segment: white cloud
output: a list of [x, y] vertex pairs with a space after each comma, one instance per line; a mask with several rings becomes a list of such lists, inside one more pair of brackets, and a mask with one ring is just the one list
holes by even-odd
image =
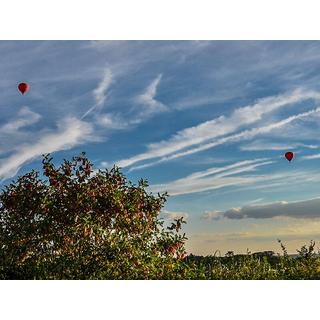
[[[157, 91], [160, 82], [162, 78], [162, 74], [159, 74], [149, 85], [144, 93], [139, 95], [135, 97], [134, 102], [138, 104], [139, 111], [135, 117], [129, 122], [133, 124], [139, 123], [154, 114], [162, 112], [168, 111], [168, 107], [156, 99]], [[140, 108], [143, 107], [143, 109]]]
[[301, 157], [301, 159], [310, 160], [315, 159], [319, 159], [320, 158], [320, 154], [314, 154], [312, 155], [308, 155]]
[[243, 167], [245, 166], [252, 165], [258, 163], [263, 163], [261, 162], [268, 159], [263, 158], [261, 159], [246, 160], [238, 162], [237, 162], [233, 164], [222, 167], [216, 167], [207, 169], [207, 170], [194, 173], [185, 178], [186, 179], [190, 179], [192, 180], [215, 174], [215, 177], [217, 173], [226, 172], [230, 173], [233, 169], [241, 167], [247, 168], [249, 167]]
[[[292, 188], [299, 192], [300, 192], [299, 188], [311, 182], [320, 182], [320, 173], [314, 170], [306, 171], [297, 170], [293, 171], [290, 170], [279, 173], [258, 175], [255, 176], [256, 180], [250, 185], [242, 186], [240, 191], [245, 191], [252, 190], [256, 191], [260, 189], [264, 190], [264, 192], [270, 192], [275, 193], [277, 190], [282, 191], [285, 189]], [[231, 190], [224, 190], [223, 192], [224, 194], [232, 192], [232, 193], [237, 192], [240, 188], [236, 187]]]
[[[195, 148], [168, 156], [160, 158], [160, 160], [146, 164], [139, 167], [149, 167], [157, 164], [189, 155], [209, 149], [226, 143], [230, 143], [253, 138], [258, 135], [268, 133], [285, 126], [293, 122], [310, 116], [314, 116], [318, 115], [320, 111], [320, 107], [315, 109], [289, 117], [280, 121], [261, 127], [245, 130], [239, 133], [232, 135], [227, 136], [199, 146]], [[121, 165], [125, 164], [129, 164], [124, 162], [120, 162]]]
[[17, 149], [20, 146], [21, 142], [27, 140], [28, 138], [32, 139], [33, 135], [31, 131], [24, 130], [25, 128], [34, 124], [38, 122], [42, 118], [40, 114], [34, 112], [27, 107], [22, 107], [15, 116], [6, 123], [0, 127], [0, 154], [7, 153]]
[[21, 145], [17, 152], [5, 159], [1, 159], [0, 170], [0, 178], [6, 179], [16, 175], [22, 165], [36, 158], [42, 154], [69, 149], [77, 145], [97, 139], [92, 136], [93, 128], [89, 123], [73, 118], [67, 118], [57, 123], [58, 132], [48, 133], [42, 136], [37, 142]]
[[97, 87], [93, 92], [93, 95], [95, 99], [96, 103], [97, 106], [101, 105], [105, 102], [106, 96], [106, 92], [110, 85], [112, 81], [112, 73], [110, 69], [109, 68], [105, 70], [104, 75], [104, 76], [101, 81]]
[[156, 99], [155, 101], [155, 97], [157, 93], [157, 88], [161, 80], [162, 76], [162, 74], [159, 74], [150, 84], [147, 88], [145, 92], [137, 97], [136, 100], [141, 103], [149, 106], [152, 108], [158, 105], [159, 105], [159, 103]]
[[41, 115], [32, 111], [27, 107], [22, 107], [18, 113], [18, 114], [17, 118], [12, 121], [7, 123], [1, 127], [0, 128], [0, 132], [3, 133], [13, 133], [24, 127], [31, 125], [37, 122], [38, 122], [41, 117]]
[[162, 192], [167, 191], [171, 196], [177, 195], [194, 193], [216, 189], [223, 188], [223, 187], [240, 185], [251, 184], [264, 180], [266, 176], [252, 176], [254, 177], [247, 176], [243, 177], [235, 176], [231, 176], [233, 175], [245, 172], [252, 172], [258, 167], [270, 164], [273, 162], [271, 161], [263, 161], [266, 159], [257, 159], [253, 160], [243, 161], [239, 163], [219, 168], [211, 168], [207, 170], [194, 173], [183, 178], [179, 179], [163, 184], [151, 185], [150, 190], [154, 192]]
[[211, 96], [203, 96], [193, 95], [187, 96], [187, 97], [175, 102], [174, 105], [174, 109], [179, 110], [183, 110], [191, 108], [203, 106], [211, 104], [220, 103], [224, 102], [229, 101], [238, 97], [242, 94], [241, 93], [240, 89], [239, 91], [234, 90], [234, 92], [230, 93], [230, 89], [229, 91], [225, 90], [227, 91], [222, 91], [219, 95]]
[[259, 205], [253, 205], [245, 206], [241, 208], [233, 208], [229, 210], [222, 212], [221, 211], [205, 212], [202, 216], [203, 219], [210, 220], [217, 220], [221, 218], [236, 219], [254, 218], [255, 219], [264, 219], [278, 217], [288, 217], [305, 219], [309, 219], [320, 218], [320, 198], [316, 198], [307, 200], [291, 202], [281, 201], [267, 204]]
[[[281, 107], [294, 103], [308, 99], [320, 99], [320, 93], [309, 91], [296, 90], [290, 94], [286, 94], [260, 99], [256, 104], [236, 109], [229, 117], [223, 116], [207, 121], [196, 126], [185, 129], [178, 132], [169, 139], [154, 143], [148, 145], [148, 151], [132, 157], [128, 159], [124, 159], [118, 162], [118, 166], [125, 167], [130, 166], [137, 162], [154, 158], [162, 157], [161, 161], [165, 161], [204, 150], [216, 145], [216, 143], [204, 145], [178, 154], [173, 156], [167, 156], [179, 151], [198, 144], [232, 133], [243, 126], [251, 124], [261, 119], [264, 114], [271, 112]], [[252, 137], [254, 132], [263, 134], [263, 130], [255, 129], [251, 134]], [[219, 144], [224, 143], [222, 138]], [[227, 141], [232, 137], [226, 137]], [[246, 131], [246, 136], [250, 133]], [[245, 133], [241, 135], [245, 138]], [[233, 136], [234, 140], [237, 135]], [[271, 126], [269, 130], [273, 130]], [[265, 127], [265, 132], [268, 132]], [[242, 138], [240, 134], [239, 139]]]
[[[125, 118], [120, 115], [111, 114], [111, 113], [100, 114], [95, 117], [95, 122], [99, 125], [106, 128], [111, 129], [126, 129], [134, 125], [136, 125], [144, 121], [154, 114], [161, 112], [168, 111], [168, 108], [163, 104], [155, 99], [157, 93], [157, 89], [163, 75], [159, 74], [150, 84], [146, 89], [146, 91], [134, 98], [134, 103], [136, 103], [134, 115], [130, 116], [129, 119]], [[91, 112], [95, 108], [103, 103], [106, 97], [104, 93], [108, 88], [111, 82], [111, 73], [107, 72], [104, 80], [103, 80], [95, 91], [97, 104], [92, 107], [82, 116], [82, 119]]]
[[275, 142], [263, 141], [258, 140], [248, 144], [240, 147], [241, 150], [246, 151], [254, 151], [275, 150], [283, 150], [294, 149], [300, 147], [304, 148], [315, 149], [319, 148], [319, 146], [315, 145], [311, 145], [300, 143], [287, 143], [289, 144]]
[[105, 114], [99, 114], [99, 115], [95, 117], [96, 124], [100, 125], [102, 127], [109, 129], [123, 129], [127, 128], [129, 124], [124, 120], [116, 116], [116, 115], [104, 113]]
[[82, 119], [84, 118], [95, 109], [98, 107], [102, 107], [107, 97], [107, 91], [111, 85], [113, 76], [111, 71], [108, 67], [104, 72], [104, 75], [102, 79], [98, 85], [93, 91], [93, 95], [95, 100], [95, 104], [84, 113], [81, 118]]

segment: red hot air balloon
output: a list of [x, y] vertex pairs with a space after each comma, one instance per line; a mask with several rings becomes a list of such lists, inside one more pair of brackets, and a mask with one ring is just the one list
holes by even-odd
[[293, 152], [287, 152], [285, 153], [285, 157], [289, 162], [293, 159], [294, 155]]
[[29, 85], [26, 83], [20, 83], [18, 86], [19, 91], [23, 94], [27, 92], [29, 89]]

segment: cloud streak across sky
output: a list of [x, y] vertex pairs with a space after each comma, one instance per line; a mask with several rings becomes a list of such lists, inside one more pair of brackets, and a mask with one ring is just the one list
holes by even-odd
[[90, 136], [92, 133], [92, 125], [74, 118], [65, 118], [62, 122], [57, 124], [57, 130], [54, 132], [48, 133], [39, 138], [35, 143], [21, 145], [18, 151], [6, 159], [0, 166], [0, 178], [5, 179], [15, 175], [23, 164], [27, 163], [45, 153], [51, 153], [57, 151], [66, 150], [83, 143], [90, 141]]
[[26, 127], [38, 122], [41, 118], [41, 115], [35, 112], [34, 112], [27, 107], [22, 107], [18, 113], [16, 118], [5, 124], [1, 127], [0, 128], [0, 132], [8, 134], [9, 133], [13, 133], [17, 131], [22, 128]]
[[267, 159], [256, 159], [254, 160], [248, 160], [218, 168], [211, 168], [204, 171], [193, 173], [183, 178], [172, 181], [165, 184], [154, 185], [150, 186], [150, 190], [156, 193], [167, 191], [171, 196], [177, 195], [194, 193], [211, 190], [218, 189], [229, 186], [243, 185], [250, 184], [263, 180], [266, 177], [252, 177], [248, 176], [242, 177], [236, 176], [240, 173], [254, 172], [258, 167], [272, 164], [274, 162]]
[[290, 117], [282, 121], [259, 128], [244, 131], [241, 133], [229, 136], [220, 139], [215, 142], [208, 143], [192, 149], [178, 153], [178, 151], [197, 145], [202, 144], [208, 140], [217, 138], [234, 132], [245, 125], [249, 125], [254, 123], [261, 119], [263, 115], [290, 104], [309, 99], [319, 100], [320, 96], [319, 92], [304, 92], [297, 90], [290, 94], [285, 94], [280, 96], [270, 97], [262, 99], [255, 104], [235, 109], [230, 116], [221, 116], [215, 119], [207, 121], [196, 126], [188, 128], [178, 132], [168, 140], [150, 144], [148, 146], [148, 151], [130, 158], [118, 161], [118, 165], [122, 167], [130, 166], [140, 161], [163, 157], [157, 163], [198, 152], [208, 149], [225, 142], [240, 139], [250, 138], [251, 136], [270, 131], [275, 128], [286, 124], [297, 119], [310, 115], [314, 112], [318, 112], [318, 110], [308, 112]]
[[95, 104], [90, 108], [82, 115], [81, 119], [83, 119], [87, 116], [94, 110], [99, 107], [103, 107], [103, 105], [107, 97], [107, 91], [112, 81], [112, 74], [111, 69], [107, 68], [104, 73], [104, 75], [102, 79], [98, 85], [93, 91], [93, 95], [95, 100]]

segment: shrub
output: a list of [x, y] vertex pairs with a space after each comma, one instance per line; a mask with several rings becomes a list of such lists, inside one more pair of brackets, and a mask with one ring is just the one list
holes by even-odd
[[0, 279], [167, 279], [183, 277], [186, 272], [186, 266], [182, 261], [185, 254], [184, 243], [187, 238], [179, 233], [183, 219], [177, 219], [166, 229], [158, 216], [168, 196], [166, 193], [155, 196], [146, 192], [147, 181], [141, 179], [137, 186], [127, 181], [118, 167], [114, 167], [110, 170], [100, 170], [94, 173], [92, 165], [83, 153], [70, 161], [65, 160], [60, 167], [55, 167], [49, 154], [43, 156], [43, 179], [39, 179], [39, 172], [33, 170], [17, 179], [3, 189], [0, 195]]

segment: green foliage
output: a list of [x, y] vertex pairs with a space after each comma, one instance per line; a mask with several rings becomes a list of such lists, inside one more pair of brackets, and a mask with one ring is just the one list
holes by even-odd
[[43, 157], [43, 167], [45, 180], [41, 180], [37, 171], [31, 171], [4, 188], [0, 196], [0, 279], [138, 279], [179, 278], [184, 265], [181, 261], [185, 254], [184, 244], [186, 237], [178, 233], [184, 220], [178, 218], [168, 230], [163, 227], [163, 222], [158, 217], [160, 211], [167, 198], [167, 194], [155, 196], [146, 192], [147, 181], [141, 179], [137, 186], [126, 180], [117, 166], [110, 169], [93, 173], [92, 165], [83, 153], [70, 161], [64, 160], [63, 164], [56, 169], [49, 155]]
[[204, 257], [191, 255], [186, 258], [186, 262], [190, 267], [190, 271], [188, 275], [189, 279], [208, 279], [231, 280], [258, 280], [313, 279], [320, 279], [320, 259], [314, 250], [315, 242], [311, 241], [309, 246], [304, 245], [298, 252], [298, 257], [292, 257], [288, 255], [285, 246], [280, 242], [283, 254], [271, 257], [266, 256], [260, 257], [253, 255], [249, 252], [245, 255], [238, 255], [228, 252], [225, 257], [208, 256]]

